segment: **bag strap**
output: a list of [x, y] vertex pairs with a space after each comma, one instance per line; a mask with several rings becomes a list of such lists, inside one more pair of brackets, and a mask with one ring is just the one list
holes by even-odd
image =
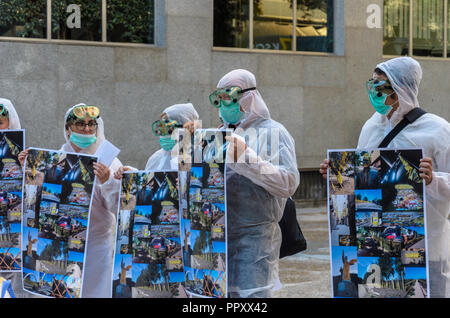
[[419, 107], [417, 107], [415, 108], [405, 115], [401, 122], [396, 125], [383, 140], [378, 147], [379, 148], [386, 148], [393, 139], [408, 125], [412, 123], [416, 120], [428, 112]]

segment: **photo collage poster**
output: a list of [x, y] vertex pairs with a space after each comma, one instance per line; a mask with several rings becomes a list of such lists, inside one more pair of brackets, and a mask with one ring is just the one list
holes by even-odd
[[21, 242], [21, 225], [23, 172], [18, 157], [19, 153], [23, 150], [25, 143], [25, 130], [0, 130], [0, 272], [20, 272], [21, 268], [21, 260], [22, 258], [20, 246]]
[[230, 131], [206, 129], [197, 129], [191, 138], [180, 135], [179, 175], [180, 183], [181, 245], [182, 243], [185, 278], [185, 286], [188, 293], [194, 297], [202, 297], [223, 298], [227, 297], [227, 233], [226, 229], [227, 221], [226, 207], [225, 164], [227, 142], [224, 136], [231, 135]]
[[329, 150], [328, 193], [328, 205], [330, 241], [332, 293], [335, 298], [425, 298], [429, 295], [426, 241], [425, 187], [423, 179], [419, 177], [419, 165], [423, 155], [422, 149], [379, 149], [361, 150]]
[[137, 172], [127, 172], [123, 174], [116, 230], [117, 230], [113, 272], [112, 277], [112, 298], [187, 298], [184, 288], [184, 275], [180, 237], [179, 202], [177, 185], [178, 171], [139, 171]]
[[23, 192], [22, 235], [23, 287], [26, 291], [46, 297], [63, 298], [81, 298], [83, 280], [89, 218], [95, 182], [93, 163], [97, 161], [97, 157], [52, 150], [30, 148], [25, 165], [25, 174], [23, 182]]

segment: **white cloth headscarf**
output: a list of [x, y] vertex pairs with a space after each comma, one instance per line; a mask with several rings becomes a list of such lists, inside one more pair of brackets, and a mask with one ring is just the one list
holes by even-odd
[[[244, 93], [243, 97], [239, 100], [239, 104], [243, 107], [245, 114], [240, 122], [239, 126], [244, 129], [248, 127], [252, 122], [259, 118], [270, 119], [270, 113], [267, 106], [258, 90], [256, 89]], [[228, 73], [220, 79], [217, 88], [223, 88], [235, 86], [245, 89], [256, 87], [256, 77], [250, 72], [243, 69], [237, 69]]]
[[0, 99], [0, 104], [4, 105], [8, 111], [9, 115], [8, 117], [9, 121], [9, 125], [8, 129], [21, 129], [21, 127], [20, 120], [16, 111], [15, 108], [12, 103], [9, 99], [1, 98]]
[[[96, 133], [96, 142], [91, 145], [87, 148], [80, 151], [80, 153], [93, 155], [102, 142], [105, 140], [104, 129], [104, 125], [103, 121], [100, 116], [96, 121], [98, 125]], [[75, 152], [74, 148], [73, 148], [69, 139], [70, 137], [67, 132], [66, 127], [67, 119], [70, 114], [75, 107], [80, 106], [87, 106], [83, 103], [81, 103], [71, 107], [66, 113], [64, 119], [63, 131], [66, 142], [67, 143], [62, 146], [61, 150], [68, 152]]]

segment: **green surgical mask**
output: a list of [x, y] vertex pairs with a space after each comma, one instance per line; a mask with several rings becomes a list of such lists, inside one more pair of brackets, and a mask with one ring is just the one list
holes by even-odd
[[366, 90], [372, 105], [377, 112], [383, 115], [387, 114], [392, 110], [392, 106], [387, 105], [385, 104], [387, 97], [393, 94], [393, 90], [392, 86], [388, 82], [384, 80], [371, 79], [366, 82]]
[[220, 103], [220, 107], [219, 112], [221, 116], [225, 122], [233, 125], [239, 122], [242, 118], [244, 114], [244, 113], [240, 111], [240, 107], [239, 103], [233, 103], [229, 105], [224, 105], [222, 101]]
[[385, 115], [389, 113], [392, 109], [392, 106], [386, 105], [385, 104], [386, 98], [387, 100], [388, 95], [384, 94], [383, 93], [381, 97], [379, 97], [376, 95], [369, 94], [369, 98], [372, 105], [376, 112], [381, 113], [379, 114]]
[[176, 143], [174, 139], [171, 139], [171, 136], [162, 136], [159, 138], [159, 142], [162, 149], [166, 151], [170, 151], [174, 147]]
[[77, 146], [82, 149], [86, 149], [87, 148], [91, 145], [96, 142], [96, 136], [95, 134], [89, 135], [87, 135], [76, 133], [72, 131], [70, 137], [70, 141]]

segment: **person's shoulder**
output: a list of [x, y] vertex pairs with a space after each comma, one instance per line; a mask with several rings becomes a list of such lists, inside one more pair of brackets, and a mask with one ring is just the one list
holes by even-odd
[[444, 118], [432, 113], [427, 113], [422, 116], [423, 119], [428, 121], [432, 121], [437, 124], [441, 124], [443, 126], [450, 126], [449, 122], [445, 119]]
[[286, 127], [281, 123], [273, 119], [263, 119], [258, 123], [257, 128], [280, 129], [279, 130], [288, 132], [287, 131]]
[[445, 119], [444, 118], [432, 113], [426, 113], [421, 117], [411, 124], [411, 128], [421, 128], [425, 129], [429, 132], [438, 133], [443, 133], [450, 134], [450, 126], [449, 122]]

